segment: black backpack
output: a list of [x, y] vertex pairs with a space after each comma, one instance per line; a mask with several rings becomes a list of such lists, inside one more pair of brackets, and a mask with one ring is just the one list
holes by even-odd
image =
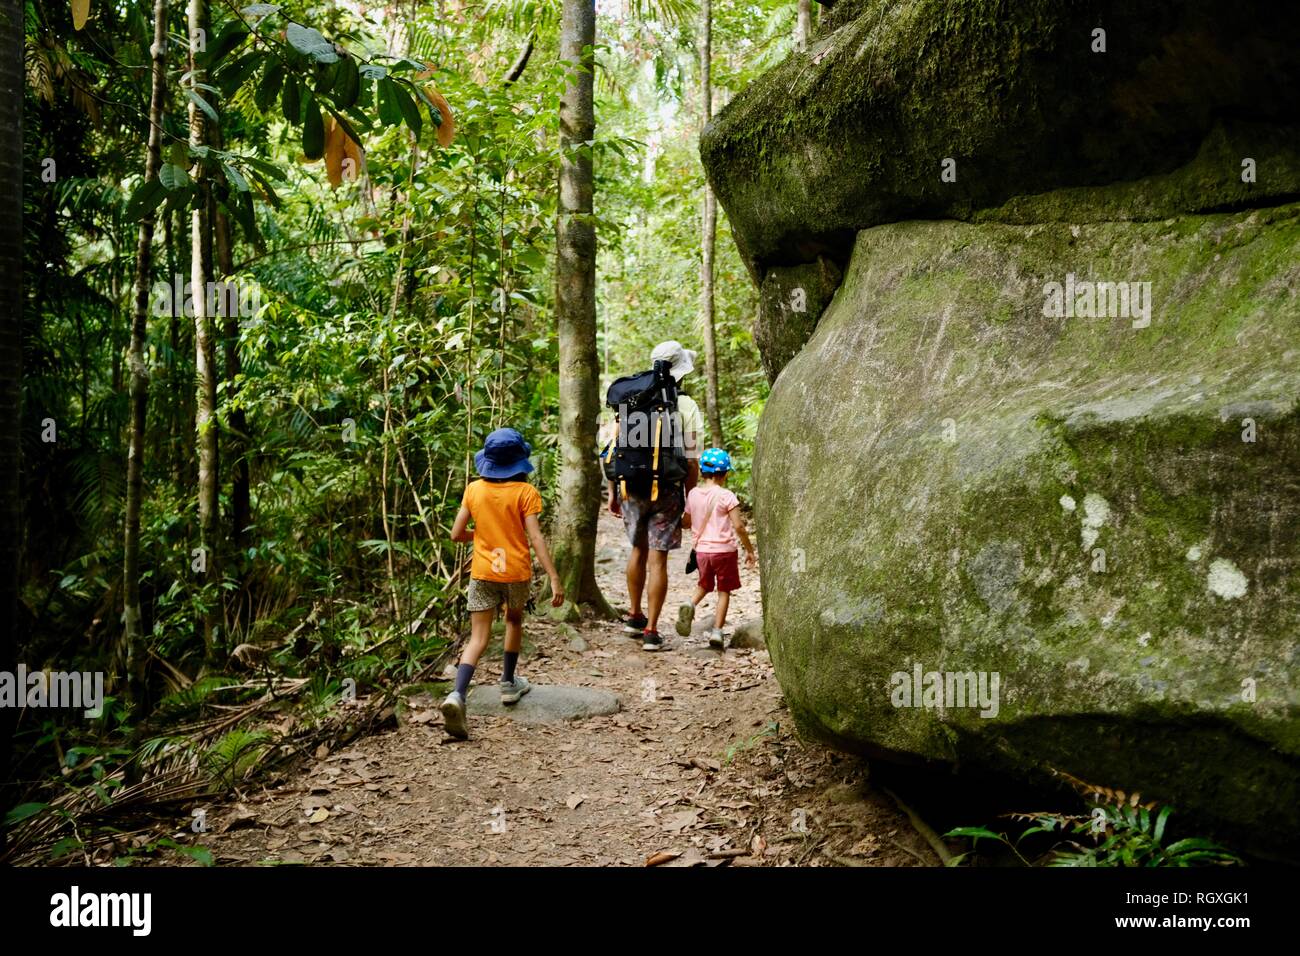
[[688, 472], [678, 405], [678, 389], [668, 361], [655, 361], [654, 369], [615, 380], [607, 390], [606, 403], [616, 413], [618, 432], [601, 453], [606, 478], [618, 482], [622, 497], [627, 498], [629, 493], [655, 501], [658, 497], [661, 484], [669, 485], [682, 482]]

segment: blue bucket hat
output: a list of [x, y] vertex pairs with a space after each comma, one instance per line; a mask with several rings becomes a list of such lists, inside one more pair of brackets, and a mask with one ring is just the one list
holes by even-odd
[[701, 455], [699, 464], [702, 474], [713, 474], [729, 472], [732, 470], [732, 463], [728, 452], [720, 448], [713, 447], [705, 450]]
[[480, 476], [487, 478], [508, 478], [521, 473], [527, 473], [533, 471], [533, 466], [528, 457], [531, 452], [531, 446], [516, 429], [506, 427], [498, 429], [489, 434], [485, 440], [484, 447], [475, 454], [475, 465]]

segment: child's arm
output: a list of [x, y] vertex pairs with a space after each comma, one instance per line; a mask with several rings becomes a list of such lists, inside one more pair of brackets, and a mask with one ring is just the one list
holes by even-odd
[[747, 569], [753, 570], [757, 563], [756, 554], [752, 543], [748, 535], [745, 521], [739, 505], [727, 512], [732, 526], [740, 538], [746, 551], [746, 565]]
[[468, 525], [471, 518], [471, 514], [468, 508], [462, 505], [457, 515], [451, 531], [451, 540], [455, 542], [471, 543], [474, 539], [474, 532], [468, 529]]
[[552, 592], [552, 606], [558, 607], [564, 603], [565, 595], [563, 585], [551, 557], [536, 514], [525, 515], [525, 528], [532, 547], [550, 580]]

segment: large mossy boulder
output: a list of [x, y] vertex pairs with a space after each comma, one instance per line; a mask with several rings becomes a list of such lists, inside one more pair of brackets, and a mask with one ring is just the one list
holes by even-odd
[[[1283, 15], [1270, 0], [1099, 0], [1088, 4], [1063, 0], [841, 0], [814, 42], [743, 91], [715, 117], [700, 140], [704, 165], [755, 282], [762, 286], [770, 270], [828, 259], [843, 267], [861, 228], [904, 219], [993, 219], [1007, 222], [1142, 220], [1280, 201], [1300, 195], [1300, 18]], [[817, 318], [796, 314], [787, 330], [774, 326], [768, 309], [759, 329], [787, 347]], [[1087, 187], [1127, 184], [1101, 196]], [[1254, 169], [1250, 182], [1241, 176], [1246, 159]]]
[[[780, 374], [761, 420], [754, 474], [767, 639], [778, 677], [800, 725], [833, 742], [868, 753], [987, 763], [1029, 775], [1054, 771], [1168, 801], [1202, 819], [1236, 825], [1248, 836], [1287, 833], [1289, 853], [1300, 854], [1300, 429], [1300, 205], [1272, 210], [1183, 218], [1167, 223], [1015, 226], [901, 222], [861, 233], [843, 285], [806, 347]], [[1046, 317], [1044, 285], [1070, 276], [1151, 281], [1150, 325], [1139, 317]], [[997, 714], [973, 708], [897, 706], [895, 674], [923, 671], [998, 674]]]
[[[1044, 780], [1054, 771], [1165, 802], [1249, 850], [1300, 859], [1300, 204], [1300, 75], [1294, 53], [1300, 22], [1263, 3], [904, 0], [839, 7], [816, 42], [741, 94], [705, 132], [701, 154], [766, 303], [757, 334], [775, 384], [760, 424], [753, 474], [767, 642], [785, 694], [801, 727], [846, 748], [887, 757], [981, 764]], [[930, 694], [932, 673], [998, 680], [995, 708]], [[807, 315], [779, 308], [806, 272], [826, 310]], [[956, 158], [956, 182], [940, 179], [942, 159]], [[1095, 27], [1106, 29], [1106, 53], [1090, 51]]]
[[[1152, 193], [1135, 216], [1217, 208], [1300, 193], [1300, 56], [1300, 18], [1284, 14], [1272, 0], [880, 0], [851, 7], [856, 14], [744, 90], [714, 118], [700, 144], [711, 183], [759, 280], [768, 266], [814, 261], [818, 254], [846, 255], [858, 229], [909, 218], [966, 217], [1015, 197], [1064, 187], [1102, 185], [1187, 169]], [[1223, 143], [1232, 167], [1226, 173], [1197, 163], [1209, 139]], [[1243, 183], [1238, 174], [1245, 156], [1264, 167], [1254, 184]]]

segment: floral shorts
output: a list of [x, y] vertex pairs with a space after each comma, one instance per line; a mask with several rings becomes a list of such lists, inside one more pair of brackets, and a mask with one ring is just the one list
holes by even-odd
[[504, 603], [509, 610], [524, 610], [530, 595], [530, 582], [526, 580], [515, 582], [500, 582], [471, 578], [467, 593], [467, 609], [471, 612], [495, 610]]
[[682, 534], [681, 523], [685, 502], [684, 486], [677, 484], [661, 488], [657, 500], [652, 502], [647, 498], [619, 496], [625, 529], [631, 546], [660, 551], [670, 551], [680, 547]]

